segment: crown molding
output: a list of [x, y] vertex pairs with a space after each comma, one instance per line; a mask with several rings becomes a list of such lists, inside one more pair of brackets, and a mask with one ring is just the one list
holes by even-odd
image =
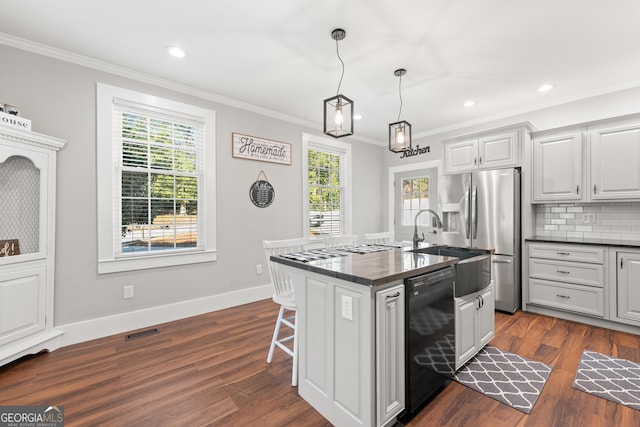
[[[226, 97], [204, 90], [196, 88], [152, 75], [140, 72], [82, 55], [0, 32], [0, 44], [60, 60], [122, 77], [157, 86], [217, 103], [269, 117], [316, 130], [321, 131], [319, 124], [304, 119]], [[364, 137], [353, 137], [349, 139], [380, 145], [379, 141]]]

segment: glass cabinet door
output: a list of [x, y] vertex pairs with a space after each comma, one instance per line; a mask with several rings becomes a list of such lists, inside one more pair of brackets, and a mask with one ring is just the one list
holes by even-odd
[[11, 261], [5, 257], [28, 255], [35, 255], [41, 252], [45, 252], [45, 248], [41, 248], [41, 176], [41, 172], [34, 164], [31, 159], [21, 155], [13, 155], [6, 158], [0, 165], [0, 260], [7, 262]]

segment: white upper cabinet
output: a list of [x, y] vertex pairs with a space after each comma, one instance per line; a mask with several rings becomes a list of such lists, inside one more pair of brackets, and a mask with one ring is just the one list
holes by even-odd
[[640, 198], [640, 123], [590, 130], [588, 134], [588, 142], [590, 146], [590, 185], [591, 199], [595, 200], [628, 199], [635, 199]]
[[490, 168], [498, 168], [516, 166], [520, 166], [520, 146], [519, 129], [507, 131], [479, 137], [478, 141], [479, 167], [483, 169]]
[[486, 169], [496, 169], [510, 167], [517, 167], [521, 165], [521, 146], [525, 137], [531, 129], [531, 125], [527, 123], [502, 128], [448, 139], [444, 141], [445, 174], [458, 173]]
[[613, 200], [640, 200], [640, 116], [635, 115], [553, 130], [532, 133], [533, 169], [533, 203], [556, 202], [589, 202]]
[[465, 172], [466, 171], [478, 169], [478, 139], [473, 139], [450, 143], [445, 146], [445, 169], [447, 173]]
[[559, 135], [533, 137], [533, 167], [534, 189], [533, 198], [534, 202], [563, 200], [581, 201], [585, 192], [583, 181], [583, 132], [564, 133]]

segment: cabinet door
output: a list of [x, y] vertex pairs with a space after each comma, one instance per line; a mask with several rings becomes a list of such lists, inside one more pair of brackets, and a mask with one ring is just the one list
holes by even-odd
[[617, 314], [619, 318], [640, 322], [640, 254], [636, 253], [618, 252], [617, 255]]
[[43, 267], [19, 271], [0, 275], [0, 346], [5, 344], [41, 331], [45, 329], [46, 271]]
[[405, 352], [404, 333], [404, 285], [400, 285], [376, 293], [376, 367], [377, 425], [384, 425], [398, 414], [404, 408], [405, 396], [405, 369], [404, 356]]
[[513, 130], [513, 131], [480, 137], [478, 141], [478, 163], [480, 168], [499, 168], [511, 166], [519, 166], [519, 147], [518, 140], [519, 130]]
[[636, 124], [589, 131], [590, 155], [590, 187], [591, 199], [595, 200], [604, 199], [640, 199], [640, 193], [640, 156], [640, 123]]
[[454, 173], [475, 170], [478, 168], [478, 142], [477, 138], [467, 140], [447, 143], [445, 146], [445, 173]]
[[585, 192], [583, 181], [583, 132], [575, 132], [575, 133], [537, 138], [533, 139], [533, 202], [560, 201], [568, 201], [583, 200]]
[[477, 326], [478, 348], [479, 350], [490, 341], [494, 337], [495, 323], [495, 296], [492, 285], [479, 293], [481, 305], [477, 312]]
[[456, 330], [456, 370], [477, 353], [478, 349], [476, 342], [476, 311], [479, 306], [479, 300], [475, 294], [456, 300], [455, 326]]

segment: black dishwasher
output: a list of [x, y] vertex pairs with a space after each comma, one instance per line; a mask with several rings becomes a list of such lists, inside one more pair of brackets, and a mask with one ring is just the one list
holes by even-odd
[[454, 291], [455, 271], [452, 266], [405, 280], [406, 291], [405, 356], [405, 411], [398, 417], [399, 421], [405, 423], [411, 419], [450, 382], [455, 370], [455, 326]]

